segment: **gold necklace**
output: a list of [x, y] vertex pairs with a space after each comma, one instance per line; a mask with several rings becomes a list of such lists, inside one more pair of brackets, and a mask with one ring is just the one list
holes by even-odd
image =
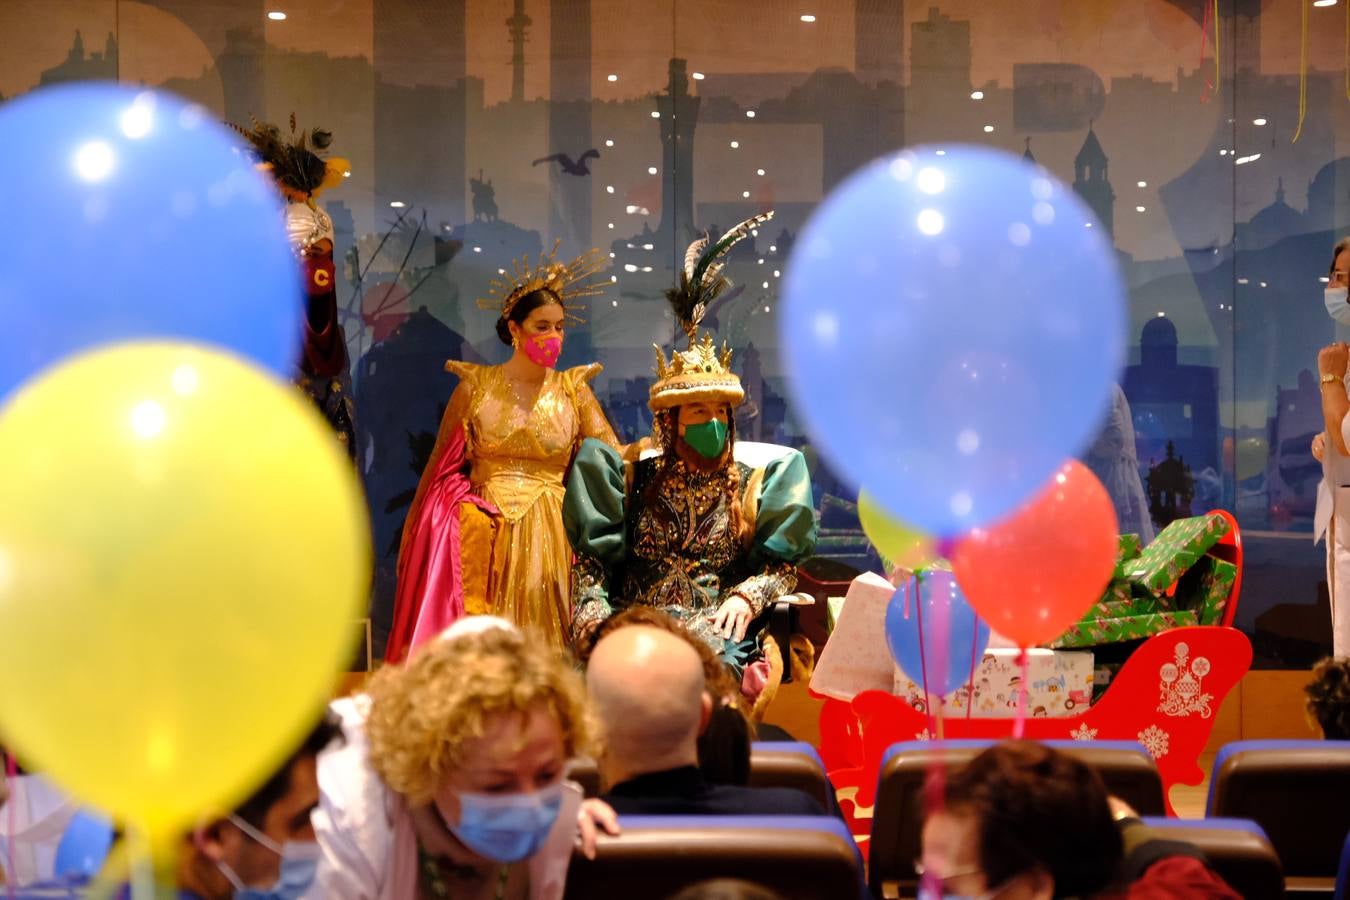
[[[418, 847], [418, 852], [420, 865], [426, 886], [435, 900], [452, 900], [450, 888], [445, 876], [443, 861]], [[499, 868], [494, 900], [504, 900], [505, 894], [509, 879], [510, 869], [509, 865], [501, 865]], [[465, 868], [448, 864], [454, 869]]]

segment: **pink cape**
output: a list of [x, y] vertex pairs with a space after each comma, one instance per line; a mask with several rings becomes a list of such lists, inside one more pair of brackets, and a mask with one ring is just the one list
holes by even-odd
[[460, 504], [471, 502], [490, 514], [497, 514], [495, 507], [472, 493], [469, 479], [463, 473], [466, 445], [463, 427], [452, 434], [438, 463], [415, 519], [410, 516], [404, 527], [410, 529], [399, 564], [393, 622], [385, 651], [385, 663], [399, 663], [414, 649], [465, 615], [463, 589], [460, 532]]

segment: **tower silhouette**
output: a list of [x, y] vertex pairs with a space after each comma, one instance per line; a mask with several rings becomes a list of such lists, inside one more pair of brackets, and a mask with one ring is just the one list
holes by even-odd
[[1075, 177], [1073, 188], [1091, 208], [1108, 234], [1114, 238], [1114, 220], [1113, 213], [1115, 196], [1108, 177], [1108, 159], [1090, 123], [1085, 140], [1075, 159]]
[[524, 12], [524, 0], [515, 0], [513, 15], [505, 21], [511, 37], [513, 49], [512, 58], [512, 79], [511, 102], [519, 102], [524, 100], [525, 45], [527, 38], [527, 30], [532, 24], [532, 19]]
[[662, 246], [678, 245], [694, 226], [692, 177], [693, 166], [694, 134], [697, 124], [701, 98], [690, 94], [688, 88], [687, 60], [673, 57], [669, 63], [669, 75], [667, 89], [656, 97], [663, 150], [662, 180], [663, 184], [661, 219], [656, 233]]
[[898, 84], [901, 80], [904, 55], [904, 0], [854, 0], [855, 12], [855, 75], [865, 84], [874, 84], [879, 81], [890, 81]]
[[[592, 104], [591, 81], [592, 51], [591, 0], [552, 0], [550, 7], [550, 103], [548, 109], [548, 154], [563, 153], [575, 159], [592, 147]], [[575, 254], [592, 244], [591, 179], [569, 175], [559, 167], [550, 167], [549, 177], [551, 195], [549, 233], [561, 240], [564, 254]]]

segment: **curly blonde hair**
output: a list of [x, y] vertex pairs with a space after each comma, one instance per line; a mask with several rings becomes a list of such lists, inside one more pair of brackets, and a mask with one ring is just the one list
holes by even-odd
[[532, 634], [494, 628], [483, 632], [428, 643], [403, 666], [388, 666], [375, 675], [368, 688], [371, 705], [366, 727], [371, 765], [389, 787], [416, 805], [430, 801], [452, 771], [463, 762], [466, 744], [484, 734], [492, 717], [504, 713], [524, 713], [541, 706], [559, 721], [568, 758], [589, 748], [591, 730], [580, 676], [538, 637]]

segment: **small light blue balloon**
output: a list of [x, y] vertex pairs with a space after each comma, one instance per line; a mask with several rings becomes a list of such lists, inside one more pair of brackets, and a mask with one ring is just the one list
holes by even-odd
[[81, 810], [74, 817], [67, 827], [57, 847], [54, 864], [55, 875], [59, 878], [68, 878], [74, 876], [94, 876], [100, 871], [112, 847], [114, 836], [113, 824], [107, 819], [87, 810]]
[[939, 537], [952, 537], [1003, 517], [1036, 494], [1057, 468], [1090, 441], [1106, 410], [1125, 350], [1126, 307], [1116, 257], [1105, 230], [1078, 196], [1043, 169], [999, 150], [955, 145], [912, 149], [875, 162], [851, 176], [822, 203], [799, 235], [785, 273], [780, 350], [795, 408], [831, 465], [856, 486], [864, 484], [895, 517]]
[[911, 681], [933, 694], [945, 696], [968, 682], [983, 656], [990, 639], [990, 629], [976, 614], [965, 598], [953, 573], [940, 570], [929, 570], [914, 575], [891, 596], [886, 613], [885, 628], [888, 647], [896, 663]]
[[0, 145], [6, 148], [5, 166], [0, 171], [0, 312], [0, 403], [22, 381], [69, 355], [103, 344], [148, 337], [189, 340], [221, 346], [276, 372], [289, 375], [300, 351], [303, 308], [300, 273], [286, 241], [278, 192], [253, 165], [239, 138], [213, 119], [213, 113], [168, 94], [108, 84], [88, 83], [41, 89], [0, 105]]

